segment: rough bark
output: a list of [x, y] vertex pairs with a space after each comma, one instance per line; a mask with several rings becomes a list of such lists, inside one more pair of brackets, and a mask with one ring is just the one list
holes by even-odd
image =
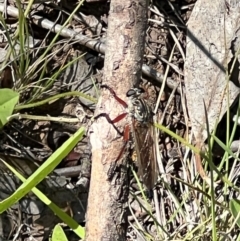
[[[125, 143], [123, 136], [118, 133], [111, 123], [108, 122], [106, 118], [102, 116], [97, 118], [93, 124], [91, 130], [90, 137], [92, 148], [92, 168], [90, 190], [88, 202], [86, 232], [86, 241], [95, 240], [126, 240], [127, 217], [128, 179], [127, 157], [128, 152], [126, 147], [122, 156], [118, 159], [119, 154], [123, 148]], [[126, 92], [133, 86], [137, 85], [141, 75], [142, 59], [144, 47], [145, 32], [147, 20], [147, 7], [148, 5], [146, 0], [138, 0], [134, 1], [128, 0], [124, 0], [120, 2], [117, 0], [112, 0], [111, 3], [108, 21], [108, 31], [106, 47], [104, 70], [103, 84], [112, 88], [121, 99], [126, 100]], [[115, 99], [112, 95], [109, 90], [104, 88], [101, 93], [96, 109], [95, 116], [104, 113], [112, 119], [127, 111]], [[129, 116], [115, 124], [119, 131], [123, 131], [126, 126], [129, 122]]]

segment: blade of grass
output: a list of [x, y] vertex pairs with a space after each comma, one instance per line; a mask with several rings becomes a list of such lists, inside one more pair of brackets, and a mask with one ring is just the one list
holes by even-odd
[[[78, 61], [82, 58], [83, 58], [85, 54], [83, 54], [79, 56], [70, 61], [66, 64], [60, 67], [51, 77], [49, 81], [46, 81], [46, 82], [41, 90], [42, 91], [36, 91], [33, 95], [29, 101], [30, 102], [32, 102], [32, 100], [36, 99], [37, 95], [37, 94], [41, 93], [45, 90], [47, 90], [52, 87], [53, 83], [56, 82], [57, 79], [60, 75], [62, 73], [67, 70], [67, 69], [75, 64], [77, 65], [77, 61]], [[43, 70], [42, 73], [39, 79], [42, 79], [44, 77], [45, 73]], [[45, 61], [48, 62], [48, 61], [49, 60]]]
[[[211, 199], [211, 210], [212, 220], [211, 218], [212, 226], [212, 236], [213, 240], [216, 240], [217, 234], [216, 225], [216, 221], [215, 204], [216, 200], [215, 195], [214, 180], [213, 169], [210, 168], [211, 180], [211, 187], [210, 191]], [[214, 143], [214, 139], [212, 138], [208, 138], [207, 141], [208, 142], [209, 158], [210, 162], [214, 161], [213, 160], [212, 155], [212, 150], [211, 152]], [[205, 103], [205, 102], [203, 103], [204, 107], [205, 117], [207, 132], [209, 137], [211, 136], [210, 133], [209, 119], [208, 118], [207, 109]], [[215, 134], [217, 127], [218, 119], [213, 130], [213, 134]], [[206, 206], [207, 208], [207, 203]]]
[[76, 91], [71, 91], [73, 92], [68, 92], [59, 94], [46, 99], [44, 99], [44, 100], [29, 104], [22, 104], [15, 106], [15, 110], [20, 110], [25, 109], [32, 108], [43, 105], [54, 100], [56, 100], [64, 97], [73, 96], [80, 96], [84, 98], [93, 102], [93, 103], [97, 103], [97, 100], [94, 98], [90, 96], [80, 92]]
[[[80, 226], [77, 222], [64, 212], [55, 204], [43, 193], [38, 189], [35, 186], [31, 191], [44, 203], [63, 221], [81, 238], [84, 238], [85, 234], [84, 228]], [[7, 163], [2, 160], [7, 167], [20, 179], [23, 183], [27, 181], [24, 177], [11, 166]]]
[[74, 147], [82, 138], [85, 132], [84, 128], [81, 128], [72, 136], [58, 149], [48, 158], [46, 162], [44, 162], [42, 166], [41, 166], [28, 178], [26, 182], [21, 185], [16, 191], [16, 192], [6, 199], [0, 202], [0, 213], [2, 213], [12, 206], [12, 205], [18, 201], [28, 193], [34, 187], [44, 179], [48, 174], [52, 172], [57, 165], [63, 160]]
[[[212, 170], [213, 170], [218, 174], [219, 178], [220, 178], [225, 182], [231, 187], [237, 191], [238, 191], [239, 193], [240, 189], [238, 188], [224, 176], [222, 175], [213, 163], [202, 151], [190, 144], [184, 139], [173, 132], [164, 126], [158, 123], [154, 123], [154, 126], [158, 128], [159, 130], [163, 131], [171, 136], [176, 139], [184, 145], [188, 147], [194, 152], [201, 155], [201, 156], [207, 160]], [[232, 152], [233, 156], [235, 155]]]
[[79, 9], [84, 2], [84, 0], [81, 0], [76, 7], [72, 12], [65, 22], [61, 27], [59, 31], [56, 34], [52, 40], [49, 44], [47, 48], [42, 55], [38, 58], [38, 62], [41, 62], [42, 60], [46, 55], [52, 48], [54, 44], [58, 38], [61, 33], [61, 32], [67, 25], [71, 20], [73, 17], [73, 16]]

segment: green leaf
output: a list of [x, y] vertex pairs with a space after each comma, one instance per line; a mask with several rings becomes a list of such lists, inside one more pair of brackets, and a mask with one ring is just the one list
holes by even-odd
[[[85, 229], [81, 226], [73, 219], [66, 213], [61, 210], [63, 209], [60, 208], [54, 203], [45, 195], [38, 189], [35, 186], [31, 191], [44, 203], [55, 213], [58, 217], [72, 229], [81, 239], [84, 239], [85, 237]], [[7, 163], [4, 164], [23, 182], [26, 182], [26, 179], [11, 166]]]
[[[57, 165], [64, 159], [75, 146], [82, 138], [84, 134], [85, 133], [84, 128], [81, 128], [72, 136], [58, 149], [32, 174], [11, 196], [0, 202], [0, 213], [2, 213], [7, 209], [17, 202], [29, 192], [30, 192], [33, 187], [37, 186], [48, 174], [52, 172]], [[0, 159], [7, 167], [7, 163]]]
[[233, 218], [237, 218], [237, 221], [236, 222], [239, 227], [240, 227], [240, 214], [239, 216], [240, 212], [240, 200], [235, 199], [231, 199], [233, 200], [230, 200], [230, 210], [232, 214], [235, 217]]
[[12, 115], [15, 105], [18, 103], [19, 97], [19, 93], [16, 92], [10, 89], [0, 89], [0, 128], [1, 128], [8, 122], [7, 118], [11, 115]]
[[240, 241], [240, 234], [239, 234], [236, 240], [239, 241]]
[[62, 228], [58, 223], [54, 228], [52, 236], [52, 241], [68, 241], [68, 240]]

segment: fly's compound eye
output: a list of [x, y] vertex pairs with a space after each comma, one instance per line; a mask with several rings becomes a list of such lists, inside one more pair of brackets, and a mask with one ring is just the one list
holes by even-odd
[[142, 88], [131, 88], [126, 94], [127, 97], [133, 97], [133, 96], [137, 97], [141, 95], [141, 94], [145, 92], [146, 91]]
[[126, 94], [127, 97], [130, 97], [136, 95], [136, 93], [134, 89], [132, 87], [131, 90], [130, 88]]

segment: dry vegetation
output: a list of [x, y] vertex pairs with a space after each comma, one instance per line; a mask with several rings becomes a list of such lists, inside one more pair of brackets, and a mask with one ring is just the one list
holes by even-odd
[[[75, 1], [54, 1], [35, 3], [10, 0], [6, 8], [0, 3], [0, 21], [1, 25], [0, 40], [0, 89], [14, 89], [20, 96], [19, 101], [14, 110], [15, 115], [0, 131], [0, 158], [14, 166], [19, 172], [28, 177], [58, 149], [74, 133], [82, 126], [86, 129], [84, 137], [56, 167], [55, 174], [40, 184], [38, 188], [64, 211], [84, 227], [90, 176], [91, 154], [88, 132], [93, 119], [95, 107], [101, 92], [106, 35], [108, 27], [108, 15], [110, 3], [106, 1], [87, 1], [82, 5]], [[227, 166], [219, 170], [221, 174], [218, 185], [211, 189], [202, 179], [196, 170], [194, 152], [200, 152], [194, 146], [185, 94], [184, 79], [184, 66], [187, 34], [186, 25], [195, 4], [195, 0], [177, 1], [165, 1], [152, 1], [149, 6], [143, 69], [142, 84], [150, 89], [156, 110], [156, 122], [161, 125], [155, 127], [158, 132], [158, 139], [155, 143], [158, 149], [159, 178], [154, 190], [144, 192], [139, 186], [139, 179], [130, 171], [130, 191], [128, 199], [128, 231], [126, 240], [239, 240], [239, 219], [236, 215], [239, 209], [238, 199], [239, 193], [238, 165], [237, 148], [229, 150], [231, 142], [239, 140], [239, 129], [229, 120], [229, 116], [224, 117], [215, 133], [225, 145], [213, 147], [213, 152], [206, 142], [205, 161], [206, 171], [213, 181], [216, 174], [208, 164], [218, 167]], [[71, 230], [31, 193], [27, 195], [1, 215], [0, 226], [0, 237], [4, 240], [41, 240], [48, 240], [55, 225], [61, 222], [69, 241], [81, 239]], [[9, 173], [2, 163], [1, 172], [0, 198], [3, 200], [16, 190], [21, 183]], [[231, 131], [226, 136], [227, 128]]]

